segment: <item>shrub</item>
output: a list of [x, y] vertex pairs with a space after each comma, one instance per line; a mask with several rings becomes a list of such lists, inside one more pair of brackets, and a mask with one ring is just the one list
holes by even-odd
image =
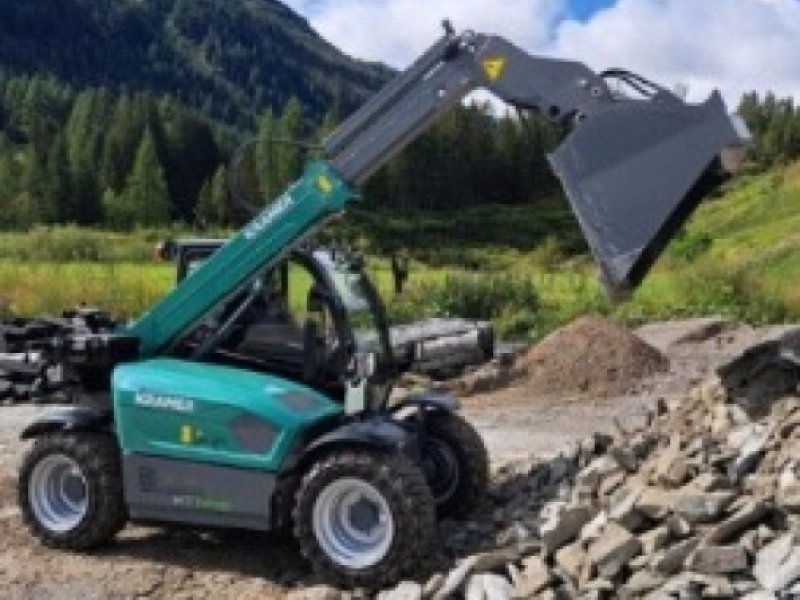
[[688, 314], [723, 314], [752, 323], [772, 323], [785, 321], [790, 315], [789, 309], [773, 294], [759, 285], [757, 278], [744, 269], [728, 272], [719, 270], [713, 267], [695, 269], [683, 279], [682, 287], [687, 301], [684, 310]]
[[522, 320], [529, 324], [540, 309], [539, 297], [533, 284], [528, 277], [518, 277], [511, 274], [499, 274], [493, 275], [464, 273], [448, 274], [442, 281], [424, 283], [410, 287], [404, 295], [391, 299], [389, 303], [390, 314], [393, 320], [400, 322], [409, 321], [428, 316], [449, 316], [483, 320], [500, 319], [504, 317], [511, 323], [516, 322], [514, 329], [524, 329], [528, 325], [522, 325]]
[[684, 263], [691, 263], [702, 255], [708, 252], [713, 244], [713, 239], [706, 233], [690, 233], [684, 231], [673, 241], [669, 248], [669, 256], [674, 259]]

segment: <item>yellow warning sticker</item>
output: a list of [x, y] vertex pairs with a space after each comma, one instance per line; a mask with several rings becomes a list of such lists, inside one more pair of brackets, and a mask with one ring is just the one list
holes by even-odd
[[501, 78], [505, 71], [507, 60], [502, 57], [494, 57], [483, 60], [483, 68], [488, 79], [492, 82], [494, 82]]
[[183, 444], [191, 444], [195, 441], [194, 428], [190, 425], [183, 425], [180, 430], [180, 442]]
[[333, 189], [333, 184], [329, 178], [325, 175], [320, 175], [317, 179], [316, 183], [318, 188], [322, 193], [326, 195], [330, 194]]

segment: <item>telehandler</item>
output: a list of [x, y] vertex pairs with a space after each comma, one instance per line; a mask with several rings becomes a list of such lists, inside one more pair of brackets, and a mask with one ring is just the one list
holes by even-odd
[[[88, 314], [79, 327], [43, 334], [27, 347], [47, 369], [69, 373], [82, 394], [107, 402], [80, 403], [45, 416], [26, 428], [21, 437], [34, 441], [19, 474], [19, 500], [23, 518], [33, 535], [48, 547], [81, 551], [109, 542], [128, 522], [292, 531], [304, 556], [327, 578], [345, 585], [372, 587], [395, 581], [424, 561], [434, 540], [437, 516], [462, 516], [479, 505], [488, 483], [488, 454], [477, 432], [458, 413], [454, 398], [427, 392], [390, 403], [392, 385], [400, 369], [389, 344], [385, 313], [360, 261], [345, 254], [307, 247], [314, 233], [357, 198], [356, 188], [440, 116], [474, 90], [482, 87], [515, 108], [571, 123], [571, 133], [550, 157], [611, 293], [635, 289], [667, 243], [699, 202], [731, 172], [749, 138], [745, 126], [729, 115], [718, 92], [701, 104], [689, 104], [667, 89], [618, 68], [597, 74], [578, 62], [531, 56], [501, 37], [447, 29], [444, 36], [334, 132], [324, 143], [326, 160], [309, 164], [303, 176], [140, 318], [114, 329]], [[293, 310], [287, 300], [301, 292], [307, 298], [303, 311]]]

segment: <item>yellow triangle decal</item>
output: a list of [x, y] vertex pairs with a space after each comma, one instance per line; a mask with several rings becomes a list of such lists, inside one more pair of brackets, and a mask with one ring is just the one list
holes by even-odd
[[506, 59], [501, 57], [491, 58], [483, 60], [483, 67], [487, 77], [492, 82], [497, 81], [504, 73], [506, 65]]

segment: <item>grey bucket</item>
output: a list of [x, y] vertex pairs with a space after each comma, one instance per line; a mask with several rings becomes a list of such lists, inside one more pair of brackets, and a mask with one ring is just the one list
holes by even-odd
[[618, 104], [597, 113], [579, 124], [549, 159], [562, 183], [592, 252], [600, 267], [608, 290], [615, 297], [623, 296], [638, 287], [668, 243], [706, 196], [719, 186], [739, 163], [750, 138], [744, 123], [728, 114], [721, 96], [716, 91], [702, 104], [688, 104], [670, 93], [662, 92], [646, 100], [620, 99]]

